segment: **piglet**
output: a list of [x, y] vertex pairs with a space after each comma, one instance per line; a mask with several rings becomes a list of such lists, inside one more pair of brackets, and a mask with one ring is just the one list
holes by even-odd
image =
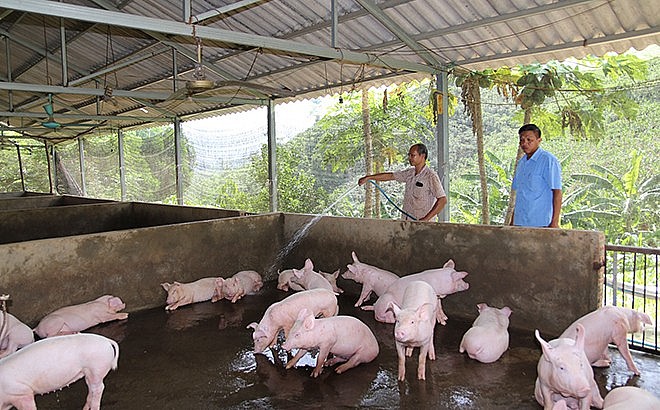
[[509, 343], [509, 336], [508, 329], [511, 310], [508, 306], [500, 309], [491, 307], [484, 303], [481, 303], [476, 306], [480, 314], [474, 321], [472, 326], [464, 335], [460, 343], [459, 352], [462, 353], [466, 350], [469, 357], [483, 363], [491, 363], [499, 359], [504, 352], [508, 349]]
[[606, 367], [610, 365], [610, 359], [608, 349], [608, 344], [612, 343], [616, 345], [620, 353], [626, 362], [628, 369], [638, 376], [640, 373], [633, 360], [628, 347], [627, 333], [637, 333], [642, 331], [644, 324], [652, 325], [652, 321], [648, 314], [624, 307], [604, 306], [579, 318], [564, 331], [560, 337], [574, 337], [577, 324], [582, 324], [585, 330], [585, 352], [591, 366]]
[[290, 289], [296, 291], [300, 291], [305, 290], [303, 287], [296, 283], [292, 281], [294, 274], [292, 269], [287, 269], [282, 271], [278, 271], [278, 282], [277, 289], [285, 291], [289, 291]]
[[341, 275], [345, 279], [349, 279], [362, 284], [362, 289], [359, 297], [354, 306], [359, 307], [369, 298], [372, 292], [377, 296], [380, 296], [386, 292], [387, 288], [399, 278], [399, 276], [391, 272], [359, 261], [355, 252], [352, 252], [353, 263], [347, 265], [347, 271]]
[[167, 293], [166, 305], [165, 310], [174, 310], [181, 306], [193, 303], [208, 301], [212, 299], [215, 293], [215, 277], [207, 277], [188, 283], [182, 283], [175, 281], [172, 283], [161, 283], [161, 286]]
[[293, 274], [292, 281], [307, 290], [319, 288], [330, 290], [334, 292], [333, 287], [328, 280], [319, 273], [314, 271], [314, 266], [312, 261], [308, 257], [302, 269], [293, 269]]
[[541, 338], [538, 330], [535, 331], [535, 336], [541, 345], [543, 351], [537, 366], [537, 378], [535, 384], [535, 397], [538, 403], [544, 406], [544, 410], [552, 410], [555, 402], [565, 399], [571, 409], [576, 400], [580, 410], [587, 410], [592, 406], [601, 409], [603, 405], [603, 399], [594, 378], [593, 370], [584, 352], [585, 332], [584, 328], [579, 322], [576, 326], [575, 338], [559, 338], [547, 342]]
[[4, 311], [0, 313], [0, 336], [0, 358], [4, 357], [13, 353], [19, 349], [34, 342], [34, 334], [32, 329], [11, 314]]
[[641, 388], [633, 386], [624, 386], [615, 388], [608, 393], [604, 399], [603, 410], [656, 410], [660, 409], [660, 400], [650, 392]]
[[115, 320], [122, 320], [128, 318], [128, 313], [119, 313], [126, 307], [120, 298], [110, 295], [104, 295], [92, 301], [81, 304], [63, 307], [47, 315], [42, 319], [34, 330], [41, 338], [51, 337], [51, 336], [74, 333], [82, 331], [98, 324]]
[[425, 367], [427, 354], [430, 360], [436, 360], [435, 352], [433, 343], [436, 320], [437, 296], [431, 285], [423, 281], [413, 281], [408, 284], [403, 295], [401, 308], [396, 302], [390, 302], [388, 308], [392, 310], [396, 319], [394, 330], [394, 335], [398, 358], [398, 380], [403, 381], [405, 377], [405, 357], [411, 355], [413, 348], [419, 347], [418, 370], [417, 375], [419, 380], [425, 380]]
[[[299, 349], [295, 356], [287, 363], [286, 368], [291, 369], [307, 351], [315, 348], [319, 349], [316, 366], [312, 373], [312, 377], [318, 377], [321, 373], [324, 366], [330, 367], [337, 363], [344, 362], [334, 370], [340, 374], [362, 363], [367, 363], [375, 359], [379, 352], [379, 345], [372, 331], [360, 320], [351, 316], [338, 316], [316, 319], [314, 314], [306, 309], [302, 309], [299, 313], [295, 322], [282, 346], [286, 350]], [[333, 355], [333, 359], [327, 360], [329, 354]]]
[[83, 410], [99, 410], [104, 386], [103, 380], [110, 370], [118, 367], [119, 347], [116, 342], [103, 336], [87, 333], [80, 333], [39, 340], [0, 360], [0, 409], [9, 409], [13, 406], [19, 409], [36, 409], [34, 395], [52, 392], [65, 387], [83, 377], [88, 387], [88, 394]]
[[319, 315], [326, 317], [335, 316], [338, 312], [337, 296], [330, 290], [318, 288], [299, 292], [293, 294], [278, 302], [273, 303], [268, 307], [259, 323], [254, 322], [249, 324], [247, 328], [253, 328], [254, 353], [261, 353], [267, 348], [275, 345], [278, 333], [283, 330], [286, 338], [291, 328], [295, 322], [299, 313], [302, 309], [306, 309], [314, 314], [315, 317]]
[[422, 280], [428, 283], [432, 286], [438, 297], [436, 313], [438, 323], [446, 324], [447, 317], [442, 308], [441, 299], [453, 293], [469, 289], [469, 284], [463, 280], [469, 273], [462, 271], [456, 271], [454, 261], [450, 259], [445, 264], [443, 268], [431, 269], [402, 277], [398, 279], [388, 287], [387, 291], [382, 295], [379, 298], [373, 306], [363, 306], [362, 310], [373, 310], [377, 321], [388, 323], [394, 323], [395, 319], [393, 314], [388, 308], [390, 301], [398, 304], [402, 303], [403, 295], [408, 284], [414, 281]]
[[251, 270], [244, 271], [239, 271], [231, 277], [226, 279], [221, 277], [215, 279], [215, 291], [211, 299], [213, 303], [224, 298], [229, 300], [234, 303], [246, 295], [252, 295], [259, 291], [262, 288], [263, 284], [262, 278], [258, 272]]

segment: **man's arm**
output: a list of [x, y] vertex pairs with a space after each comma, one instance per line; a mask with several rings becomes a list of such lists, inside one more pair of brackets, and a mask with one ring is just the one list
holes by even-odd
[[447, 198], [448, 197], [444, 196], [442, 197], [436, 198], [436, 202], [434, 204], [432, 208], [427, 214], [427, 215], [420, 219], [420, 221], [429, 221], [433, 219], [438, 213], [442, 211], [447, 202]]
[[562, 202], [562, 191], [559, 189], [552, 189], [553, 197], [552, 201], [553, 205], [553, 212], [551, 221], [548, 227], [555, 228], [559, 228], [560, 213]]
[[368, 181], [370, 180], [379, 181], [389, 181], [394, 180], [394, 173], [390, 172], [382, 172], [384, 173], [379, 173], [371, 175], [367, 175], [362, 177], [358, 180], [358, 185], [362, 185]]

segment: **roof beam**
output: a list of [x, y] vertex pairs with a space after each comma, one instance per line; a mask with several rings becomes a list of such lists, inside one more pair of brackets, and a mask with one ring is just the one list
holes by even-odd
[[93, 8], [61, 3], [53, 1], [29, 0], [3, 0], [3, 7], [28, 12], [90, 22], [107, 24], [141, 30], [146, 30], [168, 34], [195, 37], [250, 47], [257, 47], [281, 52], [312, 56], [320, 58], [344, 61], [349, 63], [370, 65], [405, 71], [434, 73], [439, 72], [441, 68], [402, 60], [380, 55], [301, 43], [282, 39], [245, 33], [239, 33], [228, 30], [199, 26], [118, 12], [106, 11]]

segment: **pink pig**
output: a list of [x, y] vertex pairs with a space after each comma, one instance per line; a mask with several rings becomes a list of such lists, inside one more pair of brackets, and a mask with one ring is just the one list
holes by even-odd
[[34, 330], [41, 338], [49, 337], [58, 335], [74, 333], [82, 331], [98, 324], [110, 321], [128, 319], [128, 313], [118, 313], [125, 308], [125, 305], [119, 297], [108, 295], [104, 295], [92, 301], [81, 304], [63, 307], [45, 316]]
[[6, 312], [0, 312], [0, 358], [4, 357], [13, 353], [19, 349], [34, 342], [34, 333], [27, 325], [23, 323], [10, 313]]
[[[316, 365], [311, 377], [319, 377], [325, 365], [329, 367], [337, 363], [344, 362], [334, 370], [340, 374], [362, 363], [367, 363], [375, 359], [379, 352], [379, 345], [374, 335], [367, 325], [355, 317], [349, 316], [338, 316], [316, 319], [314, 314], [306, 309], [302, 309], [282, 346], [283, 350], [299, 349], [295, 356], [287, 363], [286, 368], [291, 369], [307, 351], [314, 348], [319, 348]], [[333, 359], [327, 360], [329, 354], [333, 355]]]
[[181, 306], [189, 304], [211, 300], [215, 292], [215, 277], [207, 277], [188, 283], [181, 283], [176, 281], [172, 283], [161, 283], [161, 287], [168, 293], [166, 301], [166, 310], [174, 310]]
[[442, 308], [440, 299], [455, 292], [467, 290], [470, 286], [462, 279], [469, 274], [463, 271], [461, 272], [455, 270], [454, 262], [450, 258], [442, 268], [425, 270], [419, 273], [408, 275], [400, 278], [390, 285], [385, 293], [381, 295], [373, 306], [363, 306], [362, 310], [374, 310], [376, 320], [385, 323], [395, 323], [394, 315], [388, 309], [389, 302], [393, 302], [398, 304], [402, 303], [403, 295], [408, 284], [414, 281], [421, 280], [430, 284], [438, 296], [436, 313], [438, 322], [442, 324], [446, 324], [447, 317]]
[[610, 365], [610, 359], [608, 349], [608, 344], [613, 343], [617, 346], [619, 351], [626, 362], [629, 370], [638, 376], [640, 373], [633, 360], [628, 347], [627, 334], [641, 332], [644, 324], [653, 324], [648, 314], [624, 307], [604, 306], [578, 319], [565, 330], [560, 337], [574, 337], [577, 323], [581, 323], [585, 330], [585, 353], [592, 366], [601, 367], [606, 367]]
[[541, 345], [543, 352], [538, 362], [537, 369], [538, 374], [535, 385], [535, 397], [538, 403], [544, 406], [544, 410], [552, 410], [555, 402], [562, 400], [566, 400], [569, 408], [574, 408], [576, 403], [580, 410], [588, 410], [592, 406], [601, 409], [603, 405], [603, 401], [594, 378], [593, 370], [584, 352], [585, 332], [584, 327], [580, 324], [576, 324], [576, 338], [560, 338], [547, 342], [541, 338], [538, 330], [534, 331], [536, 338]]
[[267, 348], [275, 345], [277, 341], [277, 336], [281, 329], [284, 331], [285, 339], [296, 320], [299, 312], [305, 308], [312, 312], [316, 316], [321, 315], [325, 317], [335, 316], [338, 312], [337, 296], [332, 291], [319, 288], [297, 292], [278, 302], [271, 304], [266, 310], [262, 318], [258, 324], [255, 322], [251, 323], [246, 327], [254, 329], [253, 337], [255, 353], [261, 353]]
[[103, 380], [110, 370], [117, 368], [119, 348], [116, 342], [103, 336], [89, 333], [80, 333], [44, 339], [31, 344], [0, 360], [0, 409], [7, 410], [13, 406], [19, 409], [37, 409], [33, 395], [52, 392], [63, 388], [76, 381], [84, 376], [88, 387], [88, 394], [83, 410], [99, 410], [104, 386]]
[[479, 313], [472, 326], [464, 335], [460, 344], [459, 351], [461, 353], [467, 351], [469, 357], [483, 363], [491, 363], [499, 359], [504, 352], [508, 349], [509, 343], [509, 336], [508, 329], [511, 310], [508, 306], [500, 309], [489, 307], [486, 303], [481, 303], [477, 305]]
[[305, 290], [303, 287], [296, 283], [292, 281], [294, 274], [292, 269], [287, 269], [278, 273], [278, 282], [277, 289], [285, 291], [291, 289], [295, 291], [300, 291]]
[[303, 269], [293, 269], [293, 274], [292, 281], [307, 290], [321, 288], [330, 290], [334, 292], [333, 287], [328, 280], [319, 273], [314, 271], [314, 266], [312, 261], [308, 258], [305, 262]]
[[251, 270], [244, 271], [239, 271], [231, 277], [226, 279], [221, 277], [215, 279], [215, 292], [211, 299], [213, 303], [224, 298], [230, 300], [234, 303], [246, 295], [252, 295], [259, 291], [262, 288], [263, 284], [262, 278], [258, 272]]
[[413, 281], [408, 284], [405, 290], [401, 308], [394, 302], [389, 302], [389, 308], [393, 311], [396, 318], [394, 333], [398, 359], [398, 380], [403, 381], [405, 377], [405, 357], [411, 355], [414, 347], [420, 347], [418, 362], [418, 379], [425, 380], [425, 367], [427, 354], [430, 360], [436, 360], [435, 352], [433, 343], [436, 320], [437, 296], [431, 285], [423, 281]]
[[656, 410], [660, 409], [660, 400], [651, 393], [641, 388], [633, 386], [623, 386], [612, 389], [605, 397], [603, 407], [604, 410], [628, 410], [632, 409], [637, 410]]
[[346, 266], [348, 270], [342, 274], [342, 278], [352, 280], [363, 285], [360, 295], [354, 306], [358, 307], [368, 300], [372, 292], [379, 296], [385, 293], [388, 287], [397, 280], [399, 279], [399, 276], [391, 272], [359, 261], [355, 252], [352, 252], [353, 263]]

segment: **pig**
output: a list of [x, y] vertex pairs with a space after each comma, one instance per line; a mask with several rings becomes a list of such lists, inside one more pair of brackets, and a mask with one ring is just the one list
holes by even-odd
[[334, 292], [326, 289], [318, 288], [295, 293], [278, 302], [273, 303], [268, 307], [259, 323], [253, 322], [246, 327], [253, 329], [254, 353], [261, 353], [268, 348], [274, 346], [277, 341], [277, 336], [282, 329], [286, 338], [291, 328], [295, 322], [300, 311], [305, 308], [312, 312], [316, 316], [321, 315], [325, 317], [337, 316], [338, 310], [337, 298]]
[[604, 306], [574, 321], [559, 337], [574, 337], [577, 323], [581, 323], [585, 330], [585, 353], [592, 366], [601, 367], [607, 367], [611, 364], [607, 344], [614, 343], [627, 364], [628, 369], [638, 376], [640, 373], [633, 360], [628, 347], [627, 334], [641, 332], [645, 323], [652, 326], [652, 321], [649, 315], [629, 308], [612, 306]]
[[591, 406], [601, 409], [603, 405], [603, 399], [594, 378], [593, 370], [584, 352], [585, 330], [583, 326], [578, 323], [575, 329], [575, 338], [559, 338], [547, 342], [541, 338], [539, 331], [535, 329], [535, 336], [541, 345], [543, 351], [537, 366], [537, 378], [535, 384], [535, 397], [538, 403], [544, 406], [544, 410], [552, 410], [555, 402], [562, 400], [566, 400], [569, 408], [575, 408], [576, 403], [580, 410], [588, 410]]
[[229, 300], [234, 303], [246, 295], [252, 295], [259, 291], [262, 288], [263, 284], [262, 278], [258, 272], [251, 270], [246, 270], [244, 271], [239, 271], [231, 277], [226, 279], [221, 277], [215, 279], [215, 291], [212, 297], [211, 301], [214, 302], [224, 298]]
[[19, 409], [36, 409], [34, 394], [43, 394], [59, 390], [84, 377], [88, 387], [88, 393], [83, 410], [99, 410], [104, 386], [103, 380], [109, 371], [117, 368], [119, 353], [119, 348], [116, 342], [103, 336], [89, 333], [78, 333], [39, 340], [0, 360], [0, 409], [7, 410], [13, 406]]
[[362, 310], [373, 310], [377, 321], [388, 323], [395, 323], [394, 313], [387, 308], [390, 302], [398, 304], [402, 303], [403, 294], [408, 284], [413, 281], [421, 280], [430, 284], [438, 296], [436, 313], [438, 323], [445, 325], [447, 318], [442, 308], [441, 299], [452, 293], [468, 290], [469, 286], [463, 279], [469, 273], [462, 271], [456, 271], [454, 261], [449, 259], [442, 268], [425, 270], [421, 272], [405, 276], [398, 279], [388, 287], [386, 292], [380, 296], [373, 306], [362, 306]]
[[386, 292], [387, 288], [399, 278], [399, 276], [391, 272], [359, 261], [355, 252], [352, 252], [353, 263], [347, 265], [347, 271], [342, 274], [342, 278], [349, 279], [362, 284], [362, 289], [359, 297], [354, 306], [359, 307], [371, 296], [372, 292], [377, 296], [380, 296]]
[[182, 283], [175, 281], [172, 283], [165, 282], [160, 285], [167, 293], [166, 305], [165, 310], [174, 310], [181, 306], [189, 304], [211, 300], [215, 293], [215, 277], [207, 277], [188, 283]]
[[4, 311], [0, 313], [0, 358], [4, 357], [13, 353], [19, 349], [34, 342], [34, 334], [32, 329], [11, 314]]
[[293, 269], [287, 269], [280, 272], [278, 270], [278, 282], [277, 289], [285, 291], [292, 290], [296, 291], [300, 291], [305, 290], [303, 287], [296, 283], [292, 281], [293, 275]]
[[336, 281], [339, 276], [340, 271], [338, 268], [336, 271], [332, 273], [328, 273], [320, 271], [318, 273], [322, 276], [331, 284], [332, 288], [332, 289], [336, 294], [340, 294], [344, 292], [343, 288], [338, 287]]
[[328, 280], [319, 273], [314, 271], [314, 266], [312, 261], [308, 257], [302, 269], [293, 269], [293, 274], [292, 281], [307, 290], [318, 288], [328, 289], [334, 292], [333, 287]]
[[42, 338], [79, 332], [101, 323], [117, 320], [123, 320], [128, 318], [128, 313], [124, 313], [118, 312], [125, 308], [125, 305], [119, 297], [108, 295], [104, 295], [94, 300], [81, 304], [63, 307], [43, 317], [37, 326], [33, 331]]
[[612, 389], [605, 397], [603, 407], [604, 410], [627, 410], [631, 409], [638, 410], [656, 410], [660, 409], [660, 399], [659, 399], [651, 393], [641, 388], [633, 386], [623, 386]]
[[509, 335], [508, 331], [509, 321], [509, 317], [512, 311], [509, 307], [504, 307], [500, 309], [488, 306], [486, 303], [481, 303], [476, 306], [480, 314], [473, 323], [471, 328], [464, 334], [459, 347], [459, 352], [462, 353], [466, 350], [469, 357], [483, 363], [491, 363], [499, 359], [504, 352], [508, 349], [509, 343]]
[[394, 330], [395, 343], [398, 357], [398, 380], [403, 381], [405, 377], [405, 357], [411, 355], [414, 347], [419, 347], [418, 369], [417, 376], [419, 380], [425, 380], [425, 368], [427, 355], [430, 360], [435, 360], [434, 339], [434, 329], [436, 322], [437, 296], [432, 286], [424, 281], [412, 281], [406, 286], [401, 306], [394, 302], [389, 302], [388, 309], [392, 310], [396, 319]]
[[[285, 350], [289, 351], [295, 348], [299, 349], [297, 353], [286, 365], [287, 369], [293, 368], [300, 358], [309, 350], [315, 348], [319, 349], [316, 365], [311, 375], [314, 379], [321, 374], [324, 366], [330, 367], [337, 363], [344, 362], [334, 370], [340, 374], [362, 363], [369, 363], [379, 355], [379, 346], [376, 338], [368, 326], [358, 319], [351, 316], [338, 316], [316, 319], [313, 313], [304, 308], [299, 313], [295, 322], [282, 346]], [[327, 360], [329, 354], [333, 355], [333, 359]]]

